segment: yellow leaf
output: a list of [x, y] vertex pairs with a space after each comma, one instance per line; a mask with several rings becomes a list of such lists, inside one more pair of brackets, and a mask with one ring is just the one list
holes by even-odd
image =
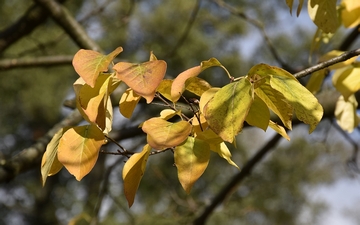
[[359, 23], [360, 25], [360, 1], [358, 0], [342, 0], [342, 4], [341, 2], [342, 7], [341, 14], [341, 18], [343, 25], [347, 28], [351, 28], [357, 26]]
[[204, 114], [208, 124], [213, 131], [220, 136], [223, 140], [228, 142], [233, 143], [235, 136], [242, 130], [243, 124], [247, 115], [253, 100], [250, 93], [251, 89], [251, 85], [248, 79], [242, 79], [240, 80], [229, 84], [225, 86], [215, 93], [214, 97], [205, 105], [204, 110]]
[[157, 88], [156, 92], [157, 91], [158, 92], [167, 99], [171, 101], [172, 101], [171, 96], [171, 88], [173, 81], [174, 80], [167, 79], [163, 79], [160, 84]]
[[306, 83], [306, 88], [312, 93], [314, 94], [318, 92], [320, 89], [322, 85], [323, 81], [325, 77], [328, 73], [328, 69], [324, 69], [317, 71], [313, 73], [312, 74], [307, 84]]
[[338, 91], [344, 96], [344, 100], [347, 101], [349, 97], [350, 96], [359, 90], [360, 90], [360, 78], [359, 80], [360, 74], [360, 68], [351, 66], [345, 68], [336, 70], [336, 71], [333, 76], [332, 79], [333, 84]]
[[[322, 62], [327, 61], [335, 57], [339, 56], [344, 53], [343, 51], [333, 50], [320, 57], [319, 61]], [[357, 57], [353, 57], [345, 61], [337, 63], [333, 65], [328, 67], [330, 71], [331, 70], [337, 69], [345, 67], [349, 65], [355, 61]]]
[[182, 121], [174, 123], [169, 122], [161, 118], [151, 118], [143, 123], [142, 129], [147, 135], [147, 140], [149, 145], [155, 149], [161, 150], [179, 145], [187, 138], [191, 131], [191, 126], [187, 121]]
[[45, 152], [43, 155], [41, 164], [42, 184], [44, 187], [47, 177], [50, 176], [54, 175], [60, 171], [63, 166], [59, 161], [57, 155], [59, 142], [65, 131], [70, 128], [66, 127], [68, 128], [62, 128], [56, 133], [48, 144]]
[[283, 137], [289, 141], [290, 139], [290, 138], [286, 132], [286, 129], [285, 131], [284, 127], [281, 126], [276, 123], [274, 123], [274, 122], [270, 120], [269, 124], [269, 128], [270, 127], [278, 133]]
[[270, 113], [269, 109], [265, 103], [258, 97], [255, 94], [255, 97], [253, 103], [252, 103], [248, 114], [246, 118], [246, 121], [249, 125], [258, 127], [263, 130], [266, 131], [267, 128], [269, 123], [270, 117]]
[[215, 66], [219, 66], [223, 68], [224, 68], [218, 60], [214, 58], [212, 58], [207, 61], [205, 61], [201, 62], [200, 66], [193, 67], [179, 74], [174, 80], [172, 84], [171, 91], [172, 102], [177, 102], [181, 96], [181, 94], [185, 91], [187, 79], [193, 78], [197, 76], [203, 71], [208, 68]]
[[163, 120], [168, 120], [177, 115], [181, 114], [181, 112], [179, 111], [175, 111], [171, 109], [165, 109], [161, 111], [160, 114], [160, 118], [165, 119]]
[[143, 150], [139, 153], [137, 153], [133, 154], [125, 164], [122, 172], [122, 176], [124, 181], [124, 193], [126, 198], [128, 202], [128, 206], [131, 207], [134, 201], [137, 189], [138, 189], [140, 182], [144, 174], [148, 157], [151, 150], [151, 148], [148, 144], [143, 147]]
[[310, 125], [309, 134], [315, 129], [317, 125], [320, 121], [323, 115], [323, 109], [314, 95], [310, 92], [296, 80], [292, 79], [287, 76], [282, 76], [279, 72], [276, 76], [275, 72], [270, 81], [271, 87], [278, 91], [282, 93], [289, 103], [294, 107], [295, 113], [298, 119], [303, 122]]
[[232, 155], [228, 148], [224, 142], [222, 142], [218, 144], [214, 144], [210, 145], [210, 149], [214, 151], [215, 152], [217, 152], [219, 156], [225, 159], [231, 165], [237, 168], [237, 169], [241, 169], [236, 165], [236, 163], [231, 160]]
[[308, 3], [308, 12], [310, 17], [313, 21], [323, 32], [328, 33], [335, 33], [339, 25], [338, 19], [337, 16], [336, 4], [337, 0], [309, 0]]
[[74, 56], [73, 61], [73, 65], [75, 70], [83, 79], [89, 86], [94, 87], [98, 76], [99, 76], [100, 72], [106, 72], [110, 63], [118, 54], [122, 52], [122, 47], [119, 47], [107, 55], [102, 55], [101, 53], [91, 50], [86, 50], [82, 49], [77, 52]]
[[94, 124], [89, 125], [80, 126], [68, 129], [63, 135], [59, 142], [58, 151], [58, 159], [73, 176], [79, 181], [92, 170], [97, 160], [99, 151], [101, 146], [105, 143], [105, 137], [101, 130]]
[[124, 117], [129, 118], [131, 117], [134, 110], [139, 101], [140, 101], [141, 97], [135, 93], [133, 89], [129, 88], [122, 94], [119, 104], [119, 108], [120, 112]]
[[177, 146], [174, 151], [174, 157], [176, 168], [177, 166], [179, 180], [182, 186], [187, 193], [190, 193], [191, 189], [195, 183], [203, 173], [207, 167], [210, 157], [210, 152], [209, 145], [205, 141], [191, 137], [188, 137], [186, 141], [181, 145]]
[[[287, 4], [290, 10], [290, 14], [292, 14], [292, 9], [294, 0], [286, 0], [286, 4]], [[299, 0], [299, 4], [297, 10], [297, 15], [298, 17], [300, 13], [302, 8], [303, 2], [305, 0]]]
[[343, 96], [340, 96], [336, 104], [335, 112], [334, 112], [337, 122], [342, 129], [350, 133], [353, 132], [354, 128], [358, 126], [359, 122], [358, 116], [356, 112], [358, 104], [354, 95], [350, 95], [347, 101], [345, 101]]
[[186, 81], [186, 84], [185, 89], [190, 92], [198, 96], [202, 96], [202, 94], [206, 91], [211, 88], [211, 85], [206, 81], [200, 78], [196, 77], [192, 77]]
[[268, 81], [259, 88], [255, 89], [255, 94], [280, 118], [284, 125], [286, 127], [291, 130], [292, 128], [292, 123], [293, 107], [292, 107], [281, 93], [274, 89], [270, 86], [270, 82]]
[[204, 112], [204, 108], [205, 106], [209, 101], [210, 100], [214, 97], [215, 93], [221, 89], [222, 88], [215, 87], [210, 89], [209, 89], [202, 94], [200, 99], [199, 106], [200, 112], [202, 113]]
[[157, 88], [161, 82], [165, 75], [167, 66], [166, 62], [162, 60], [155, 60], [139, 64], [135, 64], [126, 62], [120, 62], [114, 65], [113, 69], [115, 70], [119, 79], [123, 81], [139, 95], [145, 98], [148, 103], [152, 102]]
[[192, 125], [194, 134], [195, 133], [200, 133], [204, 131], [208, 128], [208, 125], [206, 120], [203, 114], [201, 113], [197, 113], [195, 117], [195, 114], [192, 119]]
[[113, 115], [113, 110], [112, 103], [110, 98], [107, 98], [107, 102], [105, 110], [105, 123], [103, 127], [102, 128], [99, 124], [99, 127], [103, 129], [103, 133], [107, 135], [108, 134], [109, 134], [112, 129]]

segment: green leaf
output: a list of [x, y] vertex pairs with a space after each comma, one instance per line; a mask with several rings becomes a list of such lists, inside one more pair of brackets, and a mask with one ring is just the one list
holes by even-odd
[[308, 12], [310, 17], [313, 21], [323, 32], [328, 33], [335, 33], [335, 32], [339, 26], [339, 22], [337, 16], [337, 11], [336, 6], [337, 0], [309, 0], [308, 3]]
[[154, 60], [143, 63], [139, 64], [135, 64], [126, 62], [120, 62], [114, 65], [113, 69], [115, 70], [118, 78], [123, 81], [139, 95], [145, 98], [148, 104], [153, 100], [157, 88], [161, 82], [165, 75], [167, 66], [166, 62], [162, 60]]
[[126, 198], [128, 202], [128, 206], [131, 207], [133, 204], [138, 187], [143, 176], [145, 171], [147, 159], [148, 159], [150, 151], [151, 151], [151, 147], [148, 144], [143, 147], [143, 150], [139, 153], [137, 153], [133, 154], [125, 164], [123, 170], [122, 175], [124, 182], [124, 193]]
[[75, 70], [83, 79], [89, 86], [94, 87], [98, 76], [99, 76], [100, 72], [106, 72], [111, 62], [117, 55], [123, 51], [122, 47], [117, 47], [114, 51], [107, 55], [102, 55], [101, 53], [91, 50], [86, 50], [82, 49], [77, 52], [74, 56], [73, 61], [73, 65]]
[[354, 95], [349, 96], [349, 97], [347, 101], [345, 101], [343, 96], [340, 96], [336, 104], [335, 112], [334, 112], [337, 122], [342, 129], [350, 133], [353, 132], [354, 128], [358, 126], [359, 122], [359, 119], [357, 113], [356, 114], [358, 104]]
[[176, 168], [177, 166], [179, 180], [182, 186], [187, 193], [190, 193], [191, 189], [195, 183], [204, 172], [208, 165], [210, 157], [210, 152], [209, 145], [205, 141], [191, 137], [188, 137], [186, 141], [181, 145], [177, 146], [174, 151], [174, 157]]
[[58, 159], [73, 176], [79, 181], [92, 170], [97, 160], [99, 151], [101, 146], [105, 143], [105, 137], [101, 130], [94, 124], [89, 125], [80, 126], [68, 129], [63, 135], [59, 141], [58, 150]]
[[250, 93], [251, 89], [251, 85], [248, 79], [242, 79], [237, 82], [231, 83], [225, 86], [215, 93], [214, 97], [205, 105], [204, 110], [204, 114], [207, 121], [211, 129], [217, 134], [225, 141], [233, 143], [235, 137], [241, 130], [246, 117], [250, 109], [253, 100]]
[[142, 129], [147, 135], [147, 140], [149, 145], [155, 149], [161, 150], [179, 145], [186, 140], [191, 131], [191, 126], [188, 122], [184, 121], [173, 123], [167, 121], [161, 118], [151, 118], [143, 123]]
[[65, 127], [67, 128], [62, 128], [56, 133], [48, 144], [45, 152], [43, 155], [41, 164], [42, 184], [44, 187], [47, 177], [50, 176], [54, 175], [60, 171], [63, 166], [59, 161], [57, 155], [59, 142], [63, 135], [63, 133], [70, 127]]

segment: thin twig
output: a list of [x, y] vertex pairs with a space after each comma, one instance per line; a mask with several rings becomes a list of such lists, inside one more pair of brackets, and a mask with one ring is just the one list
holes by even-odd
[[254, 167], [263, 159], [266, 154], [270, 152], [278, 142], [281, 138], [281, 135], [277, 134], [254, 155], [245, 165], [240, 172], [233, 177], [228, 183], [215, 197], [212, 201], [210, 205], [206, 207], [202, 214], [194, 220], [193, 225], [203, 225], [212, 213], [216, 207], [222, 203], [230, 194], [234, 188], [248, 176], [251, 172]]
[[360, 55], [360, 48], [350, 51], [348, 51], [344, 53], [339, 56], [333, 58], [327, 61], [325, 61], [316, 65], [303, 70], [299, 72], [294, 74], [294, 76], [298, 79], [306, 76], [316, 71], [318, 71], [325, 68], [335, 64], [341, 62], [345, 61], [353, 57]]

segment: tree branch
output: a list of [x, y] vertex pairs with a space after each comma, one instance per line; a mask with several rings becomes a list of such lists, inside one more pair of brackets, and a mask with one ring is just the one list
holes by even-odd
[[0, 60], [0, 69], [1, 71], [8, 70], [16, 68], [20, 68], [35, 67], [43, 66], [50, 67], [48, 66], [67, 65], [65, 64], [71, 65], [72, 60], [73, 56], [64, 55], [60, 55], [58, 56], [44, 56], [40, 57], [28, 58], [8, 59]]
[[38, 4], [48, 10], [53, 19], [54, 19], [75, 42], [80, 48], [91, 49], [97, 51], [101, 51], [101, 48], [88, 36], [86, 32], [78, 22], [74, 18], [68, 11], [68, 10], [57, 2], [53, 0], [35, 0]]
[[46, 149], [47, 145], [56, 132], [61, 128], [67, 126], [74, 126], [78, 124], [82, 119], [82, 117], [78, 111], [74, 111], [67, 117], [62, 121], [57, 124], [50, 130], [32, 146], [28, 148], [23, 150], [18, 154], [12, 157], [11, 159], [7, 160], [4, 159], [0, 161], [0, 183], [4, 182], [8, 182], [21, 173], [25, 172], [37, 166], [40, 167], [40, 163], [42, 156]]
[[254, 155], [245, 165], [240, 172], [235, 175], [228, 183], [215, 197], [212, 201], [210, 205], [206, 207], [202, 214], [194, 220], [194, 225], [203, 225], [214, 210], [214, 209], [224, 201], [239, 183], [241, 183], [251, 172], [254, 167], [263, 159], [266, 154], [270, 152], [278, 142], [281, 138], [281, 135], [277, 134]]
[[335, 64], [341, 62], [345, 61], [353, 57], [360, 55], [360, 48], [358, 49], [357, 49], [350, 51], [344, 53], [339, 56], [333, 58], [327, 61], [325, 61], [316, 65], [303, 70], [293, 75], [298, 79], [304, 77], [316, 71], [318, 71], [325, 68]]
[[[16, 42], [24, 36], [32, 32], [36, 27], [45, 22], [48, 15], [47, 10], [37, 5], [32, 5], [21, 18], [12, 25], [8, 27], [4, 30], [0, 32], [0, 53], [2, 52], [14, 43]], [[59, 3], [63, 3], [64, 1], [65, 0], [60, 0]]]

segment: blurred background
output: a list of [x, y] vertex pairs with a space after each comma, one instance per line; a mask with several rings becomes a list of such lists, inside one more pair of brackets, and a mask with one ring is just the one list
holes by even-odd
[[[351, 31], [340, 29], [330, 42], [313, 51], [309, 60], [312, 41], [317, 28], [309, 18], [305, 5], [299, 17], [290, 14], [285, 1], [234, 0], [220, 1], [215, 0], [179, 1], [109, 0], [65, 1], [59, 1], [84, 28], [91, 39], [95, 41], [106, 54], [121, 45], [125, 50], [115, 60], [120, 61], [142, 62], [148, 60], [150, 51], [168, 63], [167, 77], [173, 78], [183, 71], [213, 57], [217, 58], [234, 77], [243, 76], [254, 64], [263, 63], [278, 66], [295, 73], [316, 63], [319, 56], [344, 44]], [[92, 172], [79, 183], [64, 168], [59, 174], [48, 178], [45, 188], [41, 186], [40, 164], [9, 180], [0, 182], [0, 224], [29, 225], [67, 224], [72, 221], [83, 225], [96, 216], [96, 224], [190, 224], [234, 175], [240, 172], [213, 153], [207, 170], [192, 189], [191, 194], [187, 195], [178, 181], [172, 153], [168, 151], [150, 157], [133, 206], [129, 209], [123, 194], [121, 172], [126, 158], [121, 156], [100, 154], [97, 164]], [[360, 181], [357, 161], [359, 145], [359, 128], [350, 134], [342, 132], [332, 116], [325, 117], [313, 134], [308, 135], [308, 126], [296, 124], [290, 133], [291, 141], [281, 140], [274, 149], [233, 192], [211, 216], [207, 224], [282, 224], [291, 225], [316, 224], [321, 225], [360, 224], [358, 205], [360, 198]], [[75, 96], [71, 85], [78, 77], [71, 65], [72, 56], [81, 48], [48, 14], [45, 9], [40, 10], [37, 1], [1, 0], [0, 8], [0, 161], [8, 160], [33, 144], [58, 122], [71, 112], [71, 99]], [[132, 151], [139, 151], [145, 143], [145, 136], [136, 129], [140, 122], [158, 113], [161, 107], [155, 105], [147, 106], [142, 101], [130, 120], [126, 119], [114, 108], [115, 123], [113, 129], [113, 136], [122, 146]], [[269, 129], [266, 133], [259, 129], [246, 127], [238, 137], [236, 149], [230, 146], [234, 162], [241, 167], [275, 134]], [[214, 86], [224, 86], [228, 81], [223, 71], [215, 68], [207, 70], [199, 76]], [[44, 17], [35, 24], [30, 20], [24, 29], [30, 29], [18, 38], [12, 28], [26, 15], [36, 16], [38, 12]], [[8, 61], [14, 59], [30, 60], [28, 66], [11, 66]], [[359, 46], [359, 40], [354, 38], [343, 51]], [[59, 57], [56, 63], [41, 63], [41, 59], [55, 57]], [[333, 91], [329, 81], [325, 81], [322, 92]], [[117, 146], [109, 144], [102, 148], [107, 151], [116, 151]], [[121, 92], [113, 95], [114, 106], [118, 104]], [[275, 58], [271, 48], [275, 49], [279, 58]]]

